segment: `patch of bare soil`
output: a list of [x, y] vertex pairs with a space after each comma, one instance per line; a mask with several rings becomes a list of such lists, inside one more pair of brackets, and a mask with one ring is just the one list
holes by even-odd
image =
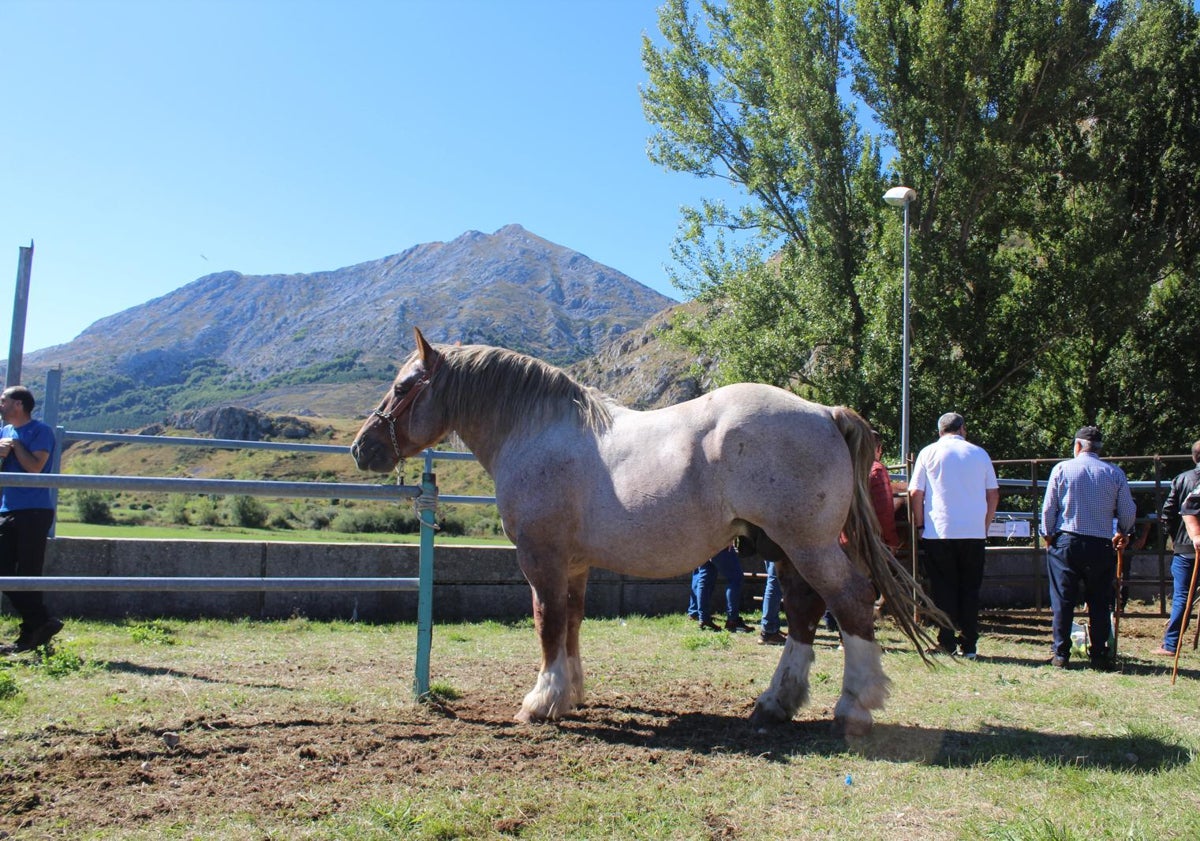
[[[400, 705], [383, 716], [360, 714], [354, 707], [274, 707], [261, 716], [253, 710], [184, 719], [169, 732], [133, 722], [99, 734], [56, 723], [24, 738], [1, 733], [6, 744], [0, 769], [0, 838], [70, 838], [85, 829], [181, 822], [234, 811], [312, 821], [398, 790], [419, 790], [434, 778], [440, 788], [465, 788], [481, 773], [519, 773], [528, 778], [551, 778], [568, 754], [587, 767], [656, 767], [676, 776], [699, 775], [713, 756], [729, 750], [745, 757], [786, 756], [793, 750], [843, 750], [845, 745], [830, 732], [830, 697], [802, 710], [798, 721], [762, 734], [746, 724], [754, 698], [742, 687], [712, 686], [701, 679], [683, 684], [649, 685], [634, 696], [610, 691], [594, 699], [575, 716], [556, 725], [528, 726], [512, 721], [529, 674], [500, 676], [492, 687], [444, 705]], [[1020, 636], [1049, 643], [1048, 616], [1025, 612], [985, 616], [985, 634]], [[1145, 648], [1161, 630], [1161, 620], [1128, 620], [1122, 623], [1122, 636]], [[280, 679], [269, 662], [237, 675], [243, 681]], [[728, 829], [713, 825], [712, 838], [726, 837]], [[504, 835], [519, 827], [496, 827]]]

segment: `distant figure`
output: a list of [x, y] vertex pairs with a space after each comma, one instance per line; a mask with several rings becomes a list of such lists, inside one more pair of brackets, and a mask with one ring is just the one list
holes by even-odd
[[742, 584], [744, 574], [739, 557], [734, 547], [730, 545], [723, 549], [695, 570], [692, 577], [692, 589], [689, 601], [688, 615], [698, 621], [700, 630], [722, 630], [713, 620], [710, 606], [716, 578], [719, 573], [726, 581], [725, 597], [726, 607], [726, 617], [724, 630], [732, 632], [752, 632], [752, 628], [740, 618], [740, 604]]
[[982, 448], [967, 441], [964, 417], [951, 411], [938, 420], [938, 440], [922, 449], [916, 460], [909, 486], [914, 529], [920, 535], [933, 602], [948, 615], [959, 631], [940, 627], [938, 634], [938, 652], [954, 655], [959, 652], [972, 661], [977, 657], [979, 596], [984, 570], [986, 537], [999, 503], [999, 486], [990, 457]]
[[1195, 467], [1179, 474], [1172, 481], [1170, 489], [1162, 508], [1162, 519], [1167, 532], [1172, 535], [1173, 553], [1171, 568], [1173, 583], [1173, 594], [1171, 611], [1160, 647], [1151, 653], [1161, 656], [1175, 656], [1182, 628], [1189, 587], [1191, 583], [1195, 557], [1196, 545], [1184, 520], [1182, 509], [1184, 501], [1200, 486], [1200, 441], [1195, 441], [1190, 449]]
[[[1104, 436], [1096, 426], [1084, 426], [1076, 432], [1073, 447], [1074, 458], [1056, 464], [1048, 477], [1041, 517], [1041, 530], [1047, 541], [1046, 557], [1052, 610], [1052, 666], [1066, 669], [1071, 653], [1071, 625], [1082, 581], [1089, 614], [1090, 656], [1093, 668], [1105, 670], [1112, 666], [1108, 644], [1112, 631], [1111, 611], [1115, 600], [1116, 549], [1127, 545], [1127, 534], [1136, 520], [1136, 508], [1123, 470], [1099, 458]], [[1114, 534], [1114, 517], [1118, 523]]]
[[882, 462], [882, 439], [878, 432], [873, 432], [875, 447], [875, 458], [869, 474], [869, 487], [872, 504], [880, 523], [880, 536], [894, 555], [902, 543], [896, 526], [895, 507], [890, 475], [886, 467]]
[[[54, 515], [50, 488], [4, 486], [0, 491], [0, 576], [38, 577], [42, 575], [47, 541]], [[10, 386], [0, 393], [0, 418], [4, 424], [0, 431], [0, 470], [4, 473], [46, 473], [55, 445], [54, 431], [46, 424], [31, 418], [35, 403], [32, 393], [23, 386]], [[0, 649], [7, 654], [28, 652], [48, 643], [63, 627], [62, 621], [48, 614], [41, 591], [7, 591], [6, 595], [21, 619], [17, 641]]]

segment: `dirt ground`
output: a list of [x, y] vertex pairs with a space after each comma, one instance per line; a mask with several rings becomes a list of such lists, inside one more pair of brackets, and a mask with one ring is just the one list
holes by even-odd
[[[734, 707], [722, 706], [722, 686], [667, 684], [636, 695], [606, 693], [594, 697], [580, 714], [558, 725], [527, 727], [512, 720], [531, 674], [494, 675], [487, 685], [442, 706], [402, 705], [381, 714], [365, 714], [353, 707], [273, 706], [264, 715], [247, 708], [186, 718], [170, 731], [132, 719], [104, 732], [58, 720], [15, 745], [7, 732], [0, 733], [8, 744], [0, 771], [0, 838], [73, 838], [72, 827], [102, 833], [106, 827], [149, 825], [219, 812], [232, 798], [239, 812], [316, 820], [362, 798], [364, 791], [421, 786], [434, 777], [440, 786], [467, 786], [478, 774], [520, 767], [522, 775], [551, 775], [569, 751], [590, 766], [657, 764], [680, 774], [694, 773], [716, 746], [738, 740], [741, 753], [786, 752], [792, 747], [831, 739], [828, 706], [807, 707], [800, 720], [780, 731], [758, 737], [745, 727], [753, 696], [738, 690]], [[249, 686], [304, 679], [302, 674], [281, 675], [279, 663], [250, 660], [239, 666], [233, 679]], [[1161, 632], [1162, 619], [1127, 620], [1122, 625], [1123, 641], [1147, 649]], [[985, 634], [1026, 633], [1046, 627], [1045, 619], [992, 617], [985, 621]], [[519, 834], [520, 826], [495, 827], [499, 834]]]

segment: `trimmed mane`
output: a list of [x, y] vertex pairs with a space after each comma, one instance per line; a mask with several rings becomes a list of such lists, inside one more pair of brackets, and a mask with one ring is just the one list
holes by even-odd
[[505, 349], [481, 345], [456, 346], [438, 345], [434, 347], [443, 359], [435, 375], [437, 399], [450, 417], [467, 417], [476, 414], [479, 406], [489, 406], [496, 426], [504, 430], [512, 430], [533, 420], [546, 421], [572, 415], [583, 427], [599, 433], [609, 426], [612, 416], [604, 397], [597, 390], [580, 384], [561, 369], [537, 359]]

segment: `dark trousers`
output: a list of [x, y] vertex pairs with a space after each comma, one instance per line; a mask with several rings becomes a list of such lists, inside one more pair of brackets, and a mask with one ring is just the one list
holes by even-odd
[[[48, 535], [54, 516], [53, 509], [25, 509], [0, 513], [0, 576], [42, 576]], [[22, 630], [31, 630], [39, 627], [49, 619], [41, 592], [27, 591], [6, 591], [5, 594], [22, 620]]]
[[921, 544], [924, 551], [925, 568], [930, 584], [930, 594], [935, 605], [947, 614], [959, 632], [944, 628], [938, 630], [938, 647], [951, 654], [960, 646], [964, 655], [975, 653], [979, 634], [978, 626], [979, 594], [983, 578], [986, 540], [982, 539], [923, 539]]
[[1082, 581], [1088, 609], [1091, 655], [1095, 660], [1107, 656], [1107, 644], [1112, 631], [1111, 617], [1115, 596], [1116, 555], [1110, 539], [1059, 532], [1047, 548], [1047, 569], [1053, 618], [1052, 622], [1053, 654], [1069, 660], [1071, 649], [1070, 629], [1078, 600], [1079, 586]]

